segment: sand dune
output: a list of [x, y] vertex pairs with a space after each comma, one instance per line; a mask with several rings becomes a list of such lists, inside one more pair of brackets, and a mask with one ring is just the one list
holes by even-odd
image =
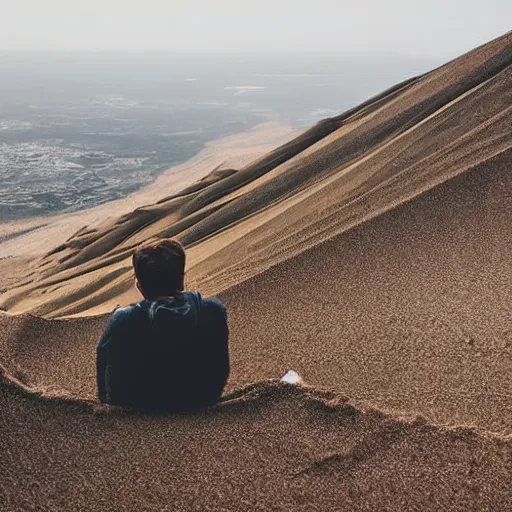
[[[1, 404], [0, 441], [9, 461], [0, 466], [1, 488], [7, 509], [168, 510], [512, 510], [509, 483], [512, 473], [512, 153], [512, 36], [511, 32], [438, 69], [397, 86], [341, 116], [324, 121], [288, 143], [240, 169], [220, 169], [171, 196], [79, 232], [35, 262], [22, 281], [2, 295], [0, 322]], [[132, 249], [145, 240], [174, 235], [189, 248], [188, 285], [222, 297], [230, 312], [232, 373], [224, 403], [210, 410], [186, 415], [157, 417], [101, 408], [95, 403], [94, 348], [111, 309], [136, 300], [130, 263]], [[309, 386], [294, 387], [271, 380], [290, 367], [299, 370]]]

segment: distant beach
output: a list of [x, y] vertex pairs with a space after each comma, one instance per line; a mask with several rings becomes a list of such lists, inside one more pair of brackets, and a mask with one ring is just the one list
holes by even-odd
[[173, 166], [163, 173], [152, 183], [123, 198], [77, 212], [24, 219], [0, 223], [0, 258], [40, 255], [63, 242], [84, 226], [95, 226], [109, 218], [121, 215], [146, 204], [150, 204], [174, 193], [203, 177], [218, 167], [239, 169], [254, 160], [298, 135], [300, 131], [282, 123], [268, 122], [238, 134], [225, 137], [206, 143], [205, 148], [192, 158], [181, 164]]

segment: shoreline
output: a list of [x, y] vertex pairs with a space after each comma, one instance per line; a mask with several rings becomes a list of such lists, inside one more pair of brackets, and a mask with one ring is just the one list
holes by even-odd
[[24, 257], [36, 257], [45, 253], [64, 242], [84, 226], [95, 227], [109, 218], [118, 217], [141, 206], [154, 203], [163, 198], [173, 194], [207, 175], [217, 167], [240, 169], [254, 160], [297, 136], [301, 131], [286, 124], [275, 121], [268, 121], [255, 126], [251, 129], [207, 142], [202, 150], [189, 160], [171, 167], [158, 176], [152, 183], [123, 198], [108, 202], [82, 210], [46, 216], [34, 217], [12, 221], [0, 222], [0, 259]]

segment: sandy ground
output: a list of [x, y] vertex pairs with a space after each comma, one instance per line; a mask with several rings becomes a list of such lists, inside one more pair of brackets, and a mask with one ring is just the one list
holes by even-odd
[[[347, 113], [325, 121], [236, 171], [218, 170], [169, 197], [83, 230], [33, 263], [21, 282], [0, 295], [0, 367], [0, 503], [2, 510], [203, 510], [512, 511], [512, 236], [509, 224], [512, 217], [512, 32], [432, 72], [399, 85]], [[146, 240], [175, 236], [188, 248], [187, 286], [221, 298], [228, 307], [232, 371], [223, 401], [209, 410], [179, 415], [148, 415], [100, 406], [95, 399], [95, 346], [114, 306], [137, 300], [130, 263], [133, 248]], [[306, 386], [290, 386], [275, 380], [291, 367], [305, 378]]]

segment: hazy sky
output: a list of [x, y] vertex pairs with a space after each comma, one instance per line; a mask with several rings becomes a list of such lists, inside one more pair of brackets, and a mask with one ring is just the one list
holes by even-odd
[[0, 50], [144, 50], [149, 49], [172, 50], [238, 50], [245, 51], [298, 50], [323, 50], [396, 52], [418, 56], [451, 57], [512, 29], [512, 0], [222, 0], [0, 0]]

